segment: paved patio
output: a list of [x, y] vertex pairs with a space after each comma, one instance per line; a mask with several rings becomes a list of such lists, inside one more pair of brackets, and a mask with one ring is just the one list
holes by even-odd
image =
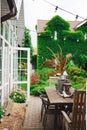
[[[36, 97], [32, 96], [31, 95], [30, 100], [28, 104], [26, 115], [24, 125], [23, 130], [43, 130], [42, 122], [40, 121], [40, 117], [41, 105], [41, 101], [39, 97]], [[51, 115], [50, 114], [48, 118], [47, 122], [48, 120], [47, 125], [47, 129], [45, 130], [53, 130], [53, 123], [54, 119], [52, 118], [55, 118]], [[59, 130], [61, 130], [60, 128]]]

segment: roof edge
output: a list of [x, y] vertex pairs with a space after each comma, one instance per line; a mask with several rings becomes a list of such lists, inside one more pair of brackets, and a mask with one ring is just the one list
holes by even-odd
[[87, 22], [87, 19], [85, 19], [85, 20], [81, 22], [77, 25], [76, 24], [75, 28], [78, 28]]

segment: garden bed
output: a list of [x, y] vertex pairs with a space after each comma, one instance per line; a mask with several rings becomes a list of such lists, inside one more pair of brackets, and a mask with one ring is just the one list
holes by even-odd
[[25, 117], [26, 109], [26, 104], [24, 103], [15, 103], [10, 101], [8, 104], [6, 110], [7, 108], [5, 116], [2, 118], [2, 122], [0, 124], [0, 130], [4, 130], [2, 129], [7, 128], [9, 130], [22, 130], [23, 125]]

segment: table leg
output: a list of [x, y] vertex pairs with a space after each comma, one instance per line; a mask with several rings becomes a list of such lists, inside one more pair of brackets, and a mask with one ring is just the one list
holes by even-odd
[[55, 109], [54, 122], [54, 130], [58, 129], [57, 128], [57, 121], [58, 111], [58, 107], [59, 106], [55, 105]]

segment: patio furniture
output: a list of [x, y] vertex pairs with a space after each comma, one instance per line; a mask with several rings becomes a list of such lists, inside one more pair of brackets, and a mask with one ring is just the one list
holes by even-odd
[[[58, 90], [54, 87], [46, 87], [45, 90], [46, 88], [46, 93], [48, 97], [49, 101], [49, 102], [55, 106], [54, 111], [54, 128], [52, 129], [56, 130], [57, 129], [57, 125], [58, 113], [60, 116], [61, 111], [60, 113], [61, 110], [66, 110], [66, 106], [67, 106], [67, 112], [70, 110], [68, 108], [71, 108], [73, 104], [73, 99], [71, 98], [63, 98], [63, 97], [59, 95]], [[58, 123], [60, 123], [59, 121]]]
[[42, 92], [44, 91], [39, 90], [37, 91], [42, 102], [41, 109], [41, 122], [42, 120], [44, 109], [44, 102], [48, 102], [48, 99], [46, 94], [44, 93]]
[[[42, 106], [41, 106], [41, 121], [42, 121], [44, 128], [44, 130], [46, 129], [46, 123], [47, 123], [48, 115], [54, 115], [55, 114], [55, 105], [49, 102], [49, 100], [46, 94], [43, 94], [43, 92], [40, 91], [38, 91], [40, 98], [42, 102]], [[59, 110], [57, 111], [57, 114], [58, 114]], [[59, 109], [59, 108], [58, 108]], [[43, 119], [43, 120], [42, 119]]]
[[86, 116], [86, 91], [84, 90], [75, 90], [74, 97], [74, 102], [73, 107], [72, 114], [69, 115], [69, 116], [64, 112], [66, 111], [62, 111], [63, 119], [63, 129], [61, 130], [86, 130], [86, 118], [85, 120]]
[[43, 117], [43, 121], [42, 121], [44, 128], [44, 130], [46, 129], [46, 122], [47, 124], [48, 115], [54, 115], [55, 110], [55, 106], [52, 104], [50, 104], [49, 100], [45, 98], [41, 95], [40, 96], [40, 97], [42, 101], [41, 115], [41, 120]]

